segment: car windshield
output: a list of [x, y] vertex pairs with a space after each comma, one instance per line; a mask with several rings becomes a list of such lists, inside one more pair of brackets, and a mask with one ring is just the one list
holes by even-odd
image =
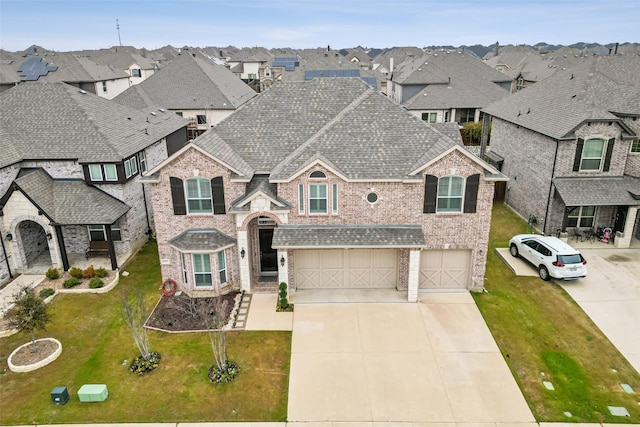
[[579, 254], [574, 254], [570, 255], [558, 255], [558, 261], [564, 264], [579, 264], [583, 262], [583, 257]]

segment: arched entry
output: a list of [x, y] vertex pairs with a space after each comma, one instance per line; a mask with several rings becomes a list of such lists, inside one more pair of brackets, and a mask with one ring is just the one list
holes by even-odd
[[40, 224], [31, 220], [24, 220], [17, 225], [16, 229], [19, 240], [19, 245], [21, 252], [24, 269], [22, 270], [37, 273], [42, 273], [52, 266], [49, 244], [49, 239], [46, 232]]

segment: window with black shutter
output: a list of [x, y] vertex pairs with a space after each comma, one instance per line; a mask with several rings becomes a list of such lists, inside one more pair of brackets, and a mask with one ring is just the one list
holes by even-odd
[[464, 213], [476, 213], [477, 198], [479, 185], [480, 174], [470, 175], [466, 180], [465, 192], [464, 201]]
[[438, 185], [438, 177], [431, 175], [425, 175], [425, 187], [424, 202], [423, 213], [436, 213], [436, 205]]
[[226, 212], [224, 193], [224, 186], [222, 177], [216, 177], [211, 180], [211, 184], [213, 200], [213, 206], [214, 214], [225, 214]]
[[174, 215], [186, 215], [186, 207], [184, 189], [183, 185], [183, 181], [179, 178], [174, 177], [170, 177], [170, 181], [172, 200], [173, 205]]
[[582, 139], [578, 139], [577, 144], [576, 150], [573, 167], [573, 171], [576, 172], [580, 170], [580, 165], [582, 157], [582, 153], [584, 144], [584, 140]]

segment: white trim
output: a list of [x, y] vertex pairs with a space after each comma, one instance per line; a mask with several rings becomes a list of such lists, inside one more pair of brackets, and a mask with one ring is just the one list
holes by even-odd
[[194, 149], [209, 158], [215, 161], [231, 171], [241, 176], [245, 176], [245, 175], [225, 162], [221, 161], [221, 160], [205, 150], [191, 142], [189, 143], [169, 157], [152, 169], [144, 173], [143, 176], [149, 176], [155, 173], [174, 161], [178, 157], [190, 149]]
[[456, 145], [437, 156], [420, 167], [409, 173], [409, 175], [414, 175], [422, 171], [433, 164], [452, 153], [453, 151], [457, 151], [464, 154], [468, 158], [483, 168], [491, 173], [496, 174], [502, 174], [496, 169], [487, 163], [483, 162], [480, 158], [472, 154], [462, 147], [458, 145]]
[[204, 253], [216, 253], [227, 249], [233, 247], [237, 245], [237, 243], [231, 243], [225, 246], [218, 248], [214, 250], [209, 249], [203, 250], [184, 250], [177, 247], [170, 243], [169, 244], [170, 246], [175, 249], [181, 253], [189, 254]]
[[265, 193], [260, 190], [256, 192], [256, 193], [242, 201], [242, 203], [236, 206], [240, 207], [244, 206], [254, 200], [259, 196], [261, 196], [269, 200], [275, 204], [280, 207], [284, 207], [285, 205], [284, 204], [269, 196]]
[[[309, 162], [305, 165], [304, 165], [297, 171], [287, 178], [283, 179], [270, 180], [270, 182], [275, 183], [288, 183], [292, 181], [298, 177], [306, 172], [311, 173], [310, 169], [318, 165], [326, 169], [332, 173], [345, 181], [349, 181], [349, 179], [343, 174], [334, 168], [330, 166], [326, 163], [319, 159], [314, 158]], [[315, 179], [327, 179], [325, 178], [312, 178]], [[366, 182], [372, 180], [362, 180]]]

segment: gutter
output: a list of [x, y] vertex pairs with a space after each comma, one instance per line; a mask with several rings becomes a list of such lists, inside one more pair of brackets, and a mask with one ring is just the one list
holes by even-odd
[[553, 165], [552, 168], [552, 175], [550, 181], [549, 189], [548, 194], [544, 221], [544, 225], [543, 234], [547, 227], [547, 222], [549, 214], [550, 202], [551, 194], [553, 186], [553, 179], [555, 176], [555, 169], [556, 165], [559, 146], [559, 142], [556, 138], [556, 146]]

